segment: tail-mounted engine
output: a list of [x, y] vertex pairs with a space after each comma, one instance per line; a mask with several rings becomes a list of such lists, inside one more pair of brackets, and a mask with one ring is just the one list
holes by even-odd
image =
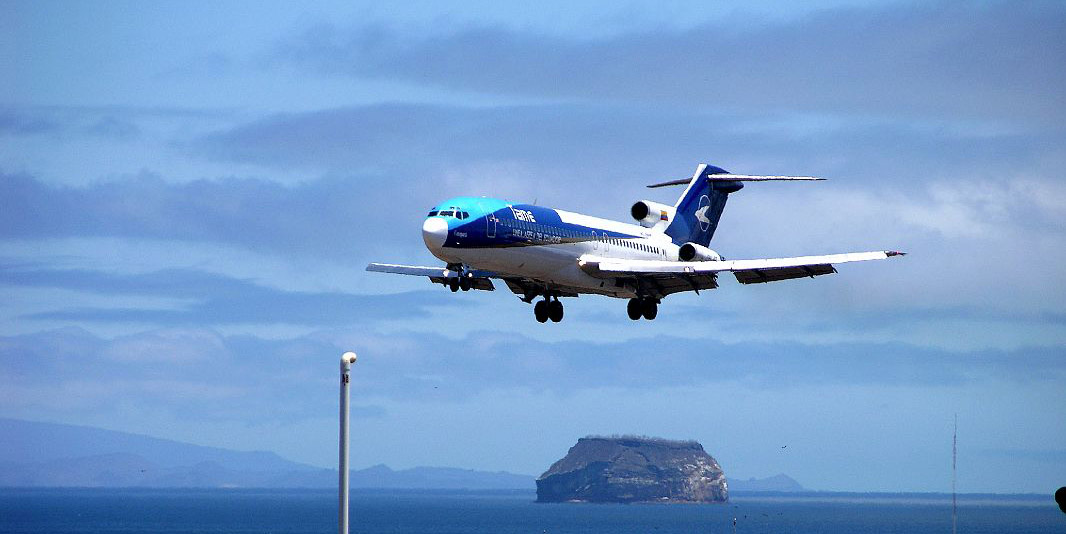
[[680, 260], [685, 262], [698, 261], [721, 261], [723, 258], [715, 251], [701, 245], [692, 242], [688, 242], [679, 247], [678, 256]]
[[664, 227], [669, 224], [674, 219], [675, 211], [675, 207], [647, 200], [642, 200], [635, 203], [631, 209], [631, 215], [640, 225], [649, 228], [656, 227], [658, 224]]

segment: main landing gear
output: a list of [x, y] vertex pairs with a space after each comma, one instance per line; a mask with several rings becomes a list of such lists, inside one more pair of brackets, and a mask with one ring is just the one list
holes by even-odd
[[467, 275], [467, 268], [462, 264], [448, 264], [446, 268], [458, 274], [458, 276], [448, 278], [444, 284], [453, 292], [456, 292], [460, 290], [464, 291], [468, 291], [473, 288], [473, 283]]
[[550, 300], [546, 296], [545, 299], [537, 302], [534, 306], [534, 313], [538, 322], [544, 323], [550, 319], [553, 322], [557, 323], [561, 321], [564, 315], [563, 305], [556, 296], [554, 300]]
[[456, 277], [448, 279], [448, 287], [452, 292], [456, 292], [461, 289], [463, 291], [467, 291], [471, 289], [471, 284], [470, 280], [464, 277]]
[[643, 299], [633, 298], [628, 301], [627, 312], [630, 319], [634, 320], [638, 320], [642, 317], [647, 320], [654, 320], [657, 315], [657, 307], [658, 301], [650, 298]]

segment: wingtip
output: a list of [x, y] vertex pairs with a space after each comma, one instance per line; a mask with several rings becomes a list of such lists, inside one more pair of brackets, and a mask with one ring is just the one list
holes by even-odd
[[906, 252], [898, 251], [885, 251], [886, 256], [890, 257], [897, 256], [904, 256], [908, 254]]

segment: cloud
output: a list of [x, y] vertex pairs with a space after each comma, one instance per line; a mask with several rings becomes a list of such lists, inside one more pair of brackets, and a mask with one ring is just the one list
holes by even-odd
[[709, 161], [740, 172], [813, 172], [903, 184], [962, 171], [981, 176], [1045, 160], [1059, 161], [1064, 155], [1055, 151], [1066, 133], [1010, 130], [983, 133], [964, 126], [934, 125], [899, 120], [858, 117], [828, 122], [803, 114], [777, 115], [761, 112], [745, 114], [592, 104], [557, 104], [486, 107], [461, 107], [415, 104], [384, 104], [268, 116], [208, 134], [186, 145], [191, 152], [221, 162], [255, 164], [265, 168], [302, 169], [370, 175], [392, 184], [402, 172], [404, 184], [429, 185], [425, 180], [453, 167], [514, 160], [548, 174], [562, 172], [581, 175], [594, 184], [607, 178], [640, 186], [667, 173], [683, 173], [698, 162]]
[[[912, 340], [902, 326], [937, 314], [973, 324], [1008, 316], [1011, 345], [1030, 337], [1032, 343], [1047, 344], [1049, 334], [1023, 331], [1019, 322], [1038, 329], [1062, 315], [1061, 300], [1047, 297], [1062, 292], [1062, 266], [1063, 190], [1051, 168], [1058, 155], [1021, 150], [997, 162], [977, 154], [1009, 152], [1027, 136], [972, 138], [960, 133], [896, 125], [838, 125], [816, 134], [780, 133], [770, 124], [748, 119], [720, 129], [670, 115], [657, 117], [638, 111], [611, 115], [606, 109], [557, 106], [475, 109], [396, 104], [274, 116], [217, 132], [194, 145], [206, 155], [267, 165], [322, 165], [324, 169], [367, 164], [366, 174], [340, 174], [287, 186], [269, 180], [231, 178], [175, 183], [151, 172], [75, 187], [51, 186], [28, 174], [0, 174], [0, 238], [25, 241], [67, 237], [151, 239], [179, 249], [200, 242], [224, 244], [291, 262], [293, 257], [361, 268], [364, 261], [431, 262], [417, 237], [423, 209], [452, 194], [482, 194], [528, 200], [623, 220], [629, 203], [641, 196], [668, 202], [676, 192], [645, 191], [641, 186], [678, 168], [678, 174], [692, 170], [677, 159], [707, 143], [728, 152], [735, 148], [752, 162], [735, 170], [773, 173], [802, 171], [829, 176], [830, 182], [812, 186], [753, 184], [731, 200], [714, 246], [729, 257], [767, 257], [885, 248], [903, 249], [913, 254], [886, 267], [865, 265], [842, 269], [875, 273], [876, 283], [792, 282], [767, 288], [722, 289], [744, 294], [729, 305], [748, 317], [779, 313], [781, 321], [801, 329], [811, 326], [796, 317], [797, 302], [821, 301], [822, 315], [808, 309], [803, 316], [845, 334], [843, 313], [861, 316], [860, 309], [876, 308], [873, 320], [896, 326], [891, 338]], [[218, 283], [179, 269], [138, 285], [171, 280], [177, 286], [213, 288], [217, 293], [169, 291], [168, 297], [197, 299], [186, 307], [52, 308], [35, 317], [54, 321], [199, 325], [281, 321], [303, 316], [306, 324], [343, 324], [358, 317], [350, 295], [319, 293], [274, 294], [245, 286], [241, 299], [225, 299]], [[626, 133], [615, 146], [602, 139], [586, 155], [578, 138], [593, 135], [598, 123]], [[390, 124], [389, 117], [399, 117], [396, 135], [378, 138], [363, 131], [370, 124]], [[412, 296], [399, 310], [422, 310], [446, 302]], [[1023, 265], [1032, 276], [1017, 278], [1017, 265]]]
[[141, 130], [134, 122], [122, 119], [115, 116], [105, 116], [86, 127], [85, 132], [91, 135], [121, 139], [130, 139], [138, 137], [142, 133]]
[[[4, 403], [13, 409], [117, 414], [124, 410], [153, 411], [204, 419], [231, 418], [254, 411], [257, 394], [269, 394], [296, 401], [283, 386], [298, 380], [291, 374], [269, 380], [252, 365], [241, 365], [223, 339], [210, 331], [155, 331], [104, 341], [87, 333], [68, 330], [5, 339], [1, 350], [5, 375], [13, 369], [33, 369], [4, 379]], [[275, 405], [272, 409], [287, 412], [285, 406]]]
[[[426, 317], [428, 308], [458, 304], [442, 291], [424, 291], [386, 295], [360, 295], [337, 292], [286, 291], [235, 278], [188, 269], [172, 269], [140, 274], [117, 274], [75, 269], [62, 270], [21, 266], [0, 267], [0, 285], [11, 287], [56, 288], [98, 294], [105, 297], [124, 295], [167, 297], [180, 300], [186, 305], [172, 309], [144, 308], [60, 308], [21, 317], [25, 319], [54, 320], [76, 323], [126, 323], [192, 326], [246, 324], [345, 325], [359, 322]], [[208, 346], [198, 345], [200, 354]], [[149, 352], [143, 347], [137, 351]]]
[[831, 323], [848, 324], [871, 311], [878, 315], [889, 312], [883, 325], [905, 320], [921, 325], [938, 318], [941, 326], [954, 319], [979, 322], [1010, 316], [1019, 321], [1000, 333], [1003, 339], [1020, 335], [1026, 325], [1031, 326], [1063, 315], [1064, 284], [1058, 283], [1066, 273], [1066, 253], [1059, 244], [1066, 238], [1066, 215], [1057, 199], [1066, 200], [1066, 193], [1057, 177], [1025, 169], [1007, 170], [995, 178], [929, 176], [925, 182], [892, 188], [833, 182], [819, 188], [744, 190], [726, 212], [716, 242], [723, 254], [732, 257], [758, 257], [769, 252], [781, 256], [869, 249], [895, 249], [912, 253], [903, 259], [875, 265], [847, 265], [839, 267], [841, 273], [870, 273], [867, 283], [851, 284], [831, 294], [826, 284], [811, 289], [774, 287], [777, 297], [787, 293], [795, 302], [832, 299], [826, 306], [848, 314], [828, 318]]
[[210, 331], [191, 329], [172, 329], [160, 331], [154, 331], [143, 335], [123, 337], [112, 341], [100, 353], [101, 357], [121, 362], [125, 361], [154, 363], [161, 366], [170, 365], [187, 365], [192, 362], [216, 359], [223, 355], [226, 349], [222, 337]]
[[[480, 332], [457, 338], [406, 332], [384, 334], [363, 326], [283, 338], [222, 334], [208, 327], [152, 330], [106, 339], [73, 328], [0, 338], [0, 416], [37, 420], [74, 421], [202, 443], [244, 448], [279, 448], [299, 459], [326, 466], [336, 451], [329, 448], [335, 429], [337, 356], [348, 349], [361, 356], [353, 375], [353, 415], [365, 436], [359, 457], [368, 462], [421, 463], [533, 470], [551, 462], [551, 450], [563, 450], [575, 437], [594, 432], [644, 432], [702, 439], [740, 471], [764, 464], [766, 443], [807, 447], [821, 468], [792, 467], [813, 480], [848, 480], [841, 468], [873, 457], [919, 455], [914, 477], [898, 483], [900, 489], [913, 489], [941, 449], [920, 436], [950, 437], [950, 410], [957, 409], [975, 448], [1039, 450], [1062, 431], [1039, 422], [1053, 420], [1066, 370], [1063, 347], [947, 352], [897, 343], [724, 343], [712, 340], [654, 336], [625, 341], [546, 342], [530, 336]], [[515, 441], [532, 444], [504, 455], [497, 449]], [[416, 444], [439, 438], [442, 447], [425, 450]], [[855, 453], [853, 442], [878, 444]], [[1004, 428], [1024, 428], [1020, 438]], [[1054, 467], [1054, 456], [1039, 461]]]
[[630, 149], [638, 152], [624, 157], [625, 161], [669, 149], [677, 143], [690, 150], [702, 144], [688, 134], [703, 130], [686, 123], [680, 114], [620, 110], [608, 107], [553, 105], [542, 106], [466, 107], [412, 104], [382, 104], [270, 116], [205, 136], [188, 146], [194, 152], [221, 161], [254, 163], [268, 167], [307, 167], [378, 175], [384, 173], [390, 182], [400, 178], [392, 174], [402, 171], [405, 179], [422, 185], [426, 172], [435, 173], [452, 166], [489, 161], [523, 161], [545, 169], [581, 165], [632, 175], [632, 170], [623, 165], [604, 167]]
[[[541, 466], [544, 454], [589, 431], [695, 432], [726, 444], [760, 470], [768, 459], [750, 451], [791, 433], [821, 450], [795, 469], [842, 480], [877, 455], [911, 467], [870, 478], [935, 487], [938, 475], [921, 461], [933, 457], [948, 409], [971, 410], [987, 450], [1051, 450], [1015, 481], [1053, 472], [1058, 453], [1039, 444], [1060, 438], [1050, 406], [1062, 405], [1064, 292], [1064, 82], [1066, 10], [1059, 3], [892, 4], [808, 11], [758, 20], [698, 6], [644, 13], [588, 9], [603, 25], [589, 32], [546, 15], [515, 25], [512, 7], [486, 18], [482, 5], [461, 18], [381, 13], [396, 26], [370, 24], [364, 6], [327, 24], [278, 40], [278, 14], [262, 9], [258, 20], [223, 9], [205, 31], [226, 39], [192, 39], [171, 13], [141, 13], [133, 32], [169, 51], [146, 77], [138, 54], [159, 56], [150, 45], [129, 56], [129, 32], [101, 32], [69, 13], [40, 17], [37, 34], [64, 37], [61, 53], [45, 38], [19, 56], [30, 76], [18, 79], [13, 103], [0, 108], [0, 307], [7, 331], [33, 334], [0, 336], [0, 411], [7, 415], [108, 425], [231, 446], [281, 442], [324, 465], [335, 459], [336, 357], [344, 349], [359, 351], [357, 407], [382, 461], [440, 461], [449, 446], [460, 463]], [[444, 290], [365, 296], [335, 289], [431, 288], [424, 280], [359, 274], [365, 261], [431, 262], [417, 234], [426, 208], [451, 195], [484, 195], [523, 200], [622, 220], [639, 197], [670, 203], [679, 191], [644, 190], [646, 183], [685, 176], [702, 160], [739, 172], [820, 175], [831, 180], [819, 186], [753, 184], [731, 201], [714, 247], [733, 258], [897, 247], [914, 253], [903, 259], [842, 267], [838, 276], [745, 288], [726, 280], [718, 293], [671, 297], [654, 323], [628, 324], [621, 301], [581, 298], [561, 325], [538, 325], [507, 291], [454, 298]], [[37, 331], [41, 324], [92, 327]], [[197, 10], [178, 9], [182, 17], [204, 18]]]
[[[732, 171], [762, 174], [811, 174], [830, 178], [830, 184], [811, 189], [835, 199], [842, 187], [860, 190], [881, 208], [891, 199], [912, 223], [952, 225], [943, 227], [954, 238], [959, 230], [974, 234], [994, 222], [984, 219], [986, 206], [976, 206], [974, 201], [1002, 195], [1004, 181], [1013, 199], [1048, 198], [1020, 190], [1025, 183], [1054, 192], [1058, 168], [1066, 163], [1066, 153], [1054, 149], [1066, 139], [1066, 133], [1001, 132], [977, 134], [967, 129], [935, 128], [903, 121], [857, 119], [825, 123], [817, 118], [750, 116], [596, 105], [549, 105], [470, 108], [408, 104], [389, 104], [276, 115], [219, 130], [188, 144], [187, 149], [221, 164], [256, 166], [276, 172], [311, 172], [346, 178], [301, 186], [301, 191], [338, 198], [359, 198], [361, 202], [330, 218], [344, 221], [360, 208], [389, 213], [389, 219], [360, 216], [357, 222], [370, 232], [389, 235], [398, 225], [382, 223], [391, 219], [408, 228], [417, 229], [419, 212], [394, 203], [398, 195], [425, 208], [448, 196], [477, 195], [528, 201], [615, 219], [625, 219], [628, 206], [642, 197], [672, 203], [674, 191], [647, 191], [644, 184], [687, 175], [698, 162], [716, 163]], [[761, 184], [743, 192], [732, 205], [749, 202], [780, 189], [793, 195], [794, 186]], [[886, 224], [866, 215], [868, 227]], [[998, 223], [1024, 224], [1025, 216]], [[727, 220], [738, 215], [731, 206]], [[845, 228], [861, 229], [850, 221]]]
[[24, 110], [9, 108], [0, 108], [0, 135], [32, 135], [57, 132], [61, 129], [61, 125], [49, 117], [33, 113], [28, 113]]
[[527, 29], [518, 30], [496, 26], [433, 27], [413, 36], [409, 29], [370, 25], [348, 28], [320, 24], [276, 46], [277, 60], [323, 74], [405, 81], [479, 93], [566, 100], [604, 101], [751, 111], [798, 112], [991, 121], [1059, 128], [1066, 114], [1058, 88], [1064, 84], [1063, 72], [1048, 66], [1066, 64], [1066, 45], [1061, 38], [1066, 26], [1066, 12], [1058, 2], [978, 4], [944, 2], [926, 5], [903, 3], [884, 7], [829, 9], [775, 23], [735, 26], [725, 19], [682, 29], [658, 28], [597, 37], [553, 35]]
[[359, 329], [327, 330], [289, 339], [268, 339], [246, 335], [222, 335], [210, 329], [185, 328], [147, 331], [107, 340], [73, 328], [0, 338], [0, 383], [9, 416], [36, 410], [106, 411], [109, 404], [140, 406], [146, 410], [208, 418], [243, 417], [271, 420], [314, 416], [326, 399], [334, 394], [329, 362], [346, 349], [360, 354], [359, 371], [352, 379], [367, 402], [461, 402], [487, 391], [547, 392], [564, 399], [581, 391], [653, 392], [664, 388], [701, 387], [730, 384], [767, 389], [825, 386], [937, 388], [947, 386], [978, 387], [985, 383], [1052, 384], [1066, 377], [1062, 347], [953, 352], [894, 343], [845, 343], [818, 345], [790, 343], [724, 343], [712, 340], [653, 337], [620, 342], [544, 342], [529, 337], [481, 332], [456, 340], [433, 334], [402, 333], [385, 335]]
[[[964, 203], [997, 195], [997, 182], [1008, 181], [1012, 197], [1044, 199], [1051, 208], [1060, 192], [1054, 182], [1066, 154], [1053, 148], [1062, 144], [1065, 133], [1001, 132], [989, 135], [889, 121], [847, 121], [826, 125], [815, 119], [700, 113], [593, 105], [550, 105], [473, 108], [411, 104], [385, 104], [269, 116], [233, 125], [173, 146], [223, 167], [256, 167], [268, 173], [304, 173], [319, 178], [285, 185], [265, 178], [192, 179], [181, 170], [120, 175], [74, 187], [56, 186], [31, 173], [0, 173], [0, 238], [123, 237], [234, 244], [258, 251], [335, 258], [341, 249], [371, 254], [416, 236], [424, 210], [444, 198], [459, 195], [483, 195], [529, 201], [620, 219], [633, 201], [646, 196], [669, 203], [673, 194], [643, 190], [646, 183], [688, 174], [697, 162], [708, 161], [738, 172], [822, 175], [833, 180], [830, 187], [865, 187], [870, 198], [886, 195], [905, 201], [914, 221], [933, 221], [936, 216], [960, 229], [982, 231], [969, 221], [987, 215]], [[925, 198], [932, 193], [942, 212], [927, 212]], [[928, 184], [953, 183], [947, 188], [929, 192]], [[964, 182], [974, 184], [971, 191], [961, 191]]]
[[[0, 136], [23, 137], [46, 136], [46, 140], [53, 143], [59, 140], [69, 140], [80, 136], [89, 138], [96, 137], [127, 141], [137, 139], [143, 132], [137, 121], [147, 118], [157, 118], [169, 116], [182, 116], [178, 110], [124, 108], [119, 106], [107, 107], [23, 106], [9, 106], [0, 108]], [[187, 115], [195, 115], [190, 110]]]
[[246, 179], [198, 180], [186, 183], [172, 183], [155, 174], [143, 173], [136, 176], [79, 187], [50, 186], [26, 174], [0, 175], [0, 197], [4, 209], [0, 213], [0, 237], [21, 239], [79, 236], [109, 236], [234, 243], [259, 250], [333, 254], [343, 246], [359, 247], [365, 235], [354, 230], [369, 217], [354, 200], [358, 190], [355, 185], [337, 181], [318, 183], [310, 187], [291, 187], [264, 180]]

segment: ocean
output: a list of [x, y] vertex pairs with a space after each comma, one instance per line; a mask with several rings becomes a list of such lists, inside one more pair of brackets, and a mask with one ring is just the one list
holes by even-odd
[[[951, 495], [909, 494], [764, 494], [732, 497], [728, 504], [704, 505], [670, 504], [536, 504], [534, 492], [381, 491], [361, 490], [351, 493], [351, 533], [416, 533], [439, 534], [493, 533], [650, 533], [733, 533], [735, 516], [737, 533], [951, 533]], [[298, 533], [333, 533], [337, 531], [336, 492], [328, 490], [176, 489], [8, 489], [0, 489], [0, 533]], [[1050, 496], [966, 496], [960, 498], [958, 509], [958, 533], [1066, 533], [1066, 518]]]

